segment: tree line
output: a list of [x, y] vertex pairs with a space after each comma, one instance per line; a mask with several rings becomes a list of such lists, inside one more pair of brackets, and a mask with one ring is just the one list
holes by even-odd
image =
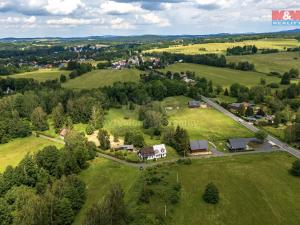
[[4, 172], [0, 176], [0, 224], [5, 225], [15, 224], [24, 225], [30, 225], [34, 224], [45, 225], [71, 225], [75, 216], [81, 208], [86, 198], [86, 187], [84, 182], [80, 180], [76, 174], [88, 167], [88, 160], [94, 159], [96, 152], [96, 146], [92, 143], [86, 141], [83, 135], [75, 132], [70, 132], [65, 139], [66, 145], [62, 149], [58, 149], [54, 146], [48, 146], [34, 154], [27, 154], [16, 167], [8, 166]]

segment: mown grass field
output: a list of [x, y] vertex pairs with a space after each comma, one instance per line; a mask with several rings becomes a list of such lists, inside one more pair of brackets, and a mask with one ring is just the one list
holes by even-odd
[[146, 51], [144, 52], [168, 52], [172, 53], [193, 54], [204, 54], [213, 53], [222, 54], [226, 53], [227, 48], [237, 46], [251, 45], [255, 45], [260, 49], [265, 48], [283, 50], [287, 48], [298, 47], [300, 46], [300, 43], [295, 39], [285, 39], [277, 38], [275, 39], [268, 39], [252, 40], [240, 42], [235, 42], [229, 43], [231, 42], [221, 43], [213, 43], [197, 44], [185, 46], [182, 45], [174, 46], [167, 48], [154, 49]]
[[274, 82], [279, 83], [280, 79], [276, 77], [268, 76], [264, 74], [256, 72], [246, 71], [234, 70], [226, 68], [213, 67], [204, 65], [185, 63], [179, 63], [168, 66], [164, 70], [164, 72], [168, 71], [175, 72], [183, 72], [190, 71], [195, 72], [197, 77], [204, 77], [212, 81], [214, 85], [220, 85], [224, 87], [228, 87], [234, 83], [239, 83], [248, 86], [252, 86], [260, 84], [261, 78], [265, 79], [268, 83]]
[[128, 167], [105, 159], [95, 158], [91, 163], [88, 169], [82, 172], [80, 176], [87, 186], [87, 199], [83, 207], [80, 212], [77, 216], [73, 225], [82, 225], [87, 211], [93, 204], [103, 200], [104, 195], [108, 193], [110, 185], [116, 183], [120, 183], [122, 186], [126, 194], [126, 198], [129, 197], [131, 192], [135, 190], [131, 190], [136, 181], [140, 172], [137, 168]]
[[64, 82], [63, 87], [73, 89], [90, 89], [97, 88], [105, 86], [109, 86], [118, 81], [125, 82], [138, 82], [138, 81], [140, 77], [140, 71], [139, 71], [135, 69], [127, 69], [117, 70], [111, 69], [108, 69], [104, 70], [96, 70], [92, 71], [74, 79], [68, 80], [65, 84]]
[[[102, 200], [112, 183], [120, 183], [125, 191], [125, 200], [129, 205], [129, 211], [134, 213], [135, 209], [140, 207], [148, 215], [154, 214], [163, 215], [165, 204], [162, 197], [158, 192], [166, 182], [172, 184], [176, 183], [177, 171], [182, 186], [179, 203], [172, 205], [167, 205], [167, 212], [166, 225], [197, 225], [201, 224], [220, 225], [263, 225], [267, 224], [278, 225], [298, 225], [300, 220], [300, 179], [290, 175], [288, 171], [295, 158], [285, 153], [266, 153], [217, 158], [201, 159], [193, 160], [191, 165], [168, 164], [157, 169], [161, 172], [168, 174], [163, 181], [150, 187], [155, 193], [149, 204], [137, 205], [137, 199], [143, 185], [139, 183], [142, 173], [137, 168], [133, 168], [98, 158], [92, 161], [91, 166], [79, 175], [87, 183], [87, 200], [83, 208], [76, 218], [74, 225], [81, 225], [87, 210], [95, 203]], [[210, 182], [214, 182], [220, 191], [220, 202], [216, 205], [209, 205], [203, 202], [202, 197], [205, 186]]]
[[256, 70], [260, 72], [267, 73], [274, 71], [282, 73], [286, 72], [293, 68], [300, 70], [300, 53], [298, 52], [279, 52], [281, 53], [263, 54], [248, 55], [238, 56], [228, 56], [226, 57], [229, 62], [250, 61], [248, 62], [254, 63]]
[[8, 165], [15, 166], [23, 159], [25, 155], [29, 153], [33, 153], [45, 147], [50, 145], [54, 145], [58, 147], [62, 147], [62, 145], [43, 139], [32, 136], [29, 137], [16, 139], [8, 143], [4, 144], [0, 144], [0, 172], [3, 172]]
[[[188, 102], [190, 98], [182, 97], [172, 97], [164, 100], [164, 105], [173, 107], [173, 110], [168, 110], [169, 120], [169, 124], [176, 126], [178, 125], [186, 129], [189, 133], [190, 139], [195, 140], [203, 140], [201, 139], [212, 141], [221, 141], [225, 140], [229, 138], [240, 137], [252, 137], [254, 134], [236, 122], [217, 111], [211, 108], [205, 109], [191, 109], [187, 107]], [[176, 108], [179, 107], [179, 109]]]
[[56, 69], [41, 69], [36, 71], [23, 73], [11, 75], [10, 75], [6, 77], [15, 78], [31, 78], [36, 80], [40, 82], [43, 82], [47, 80], [52, 80], [59, 79], [59, 78], [61, 74], [67, 75], [71, 72], [69, 71], [62, 70]]

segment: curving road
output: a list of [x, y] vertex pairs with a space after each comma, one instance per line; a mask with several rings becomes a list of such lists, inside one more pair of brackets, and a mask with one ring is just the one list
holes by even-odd
[[[227, 110], [218, 104], [206, 97], [202, 96], [202, 100], [208, 104], [212, 107], [221, 112], [225, 115], [229, 117], [242, 125], [252, 131], [255, 132], [259, 131], [259, 129], [253, 125], [245, 121]], [[287, 144], [274, 137], [270, 135], [268, 135], [267, 140], [271, 141], [281, 148], [281, 150], [285, 151], [300, 159], [300, 151], [296, 149], [291, 147]]]

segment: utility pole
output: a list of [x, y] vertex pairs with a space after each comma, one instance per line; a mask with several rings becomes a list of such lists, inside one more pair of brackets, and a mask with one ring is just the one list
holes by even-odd
[[165, 218], [167, 215], [167, 205], [165, 203]]
[[179, 183], [179, 175], [177, 170], [177, 183]]

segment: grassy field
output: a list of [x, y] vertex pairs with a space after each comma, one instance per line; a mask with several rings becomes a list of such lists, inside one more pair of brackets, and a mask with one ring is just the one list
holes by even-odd
[[14, 78], [31, 78], [36, 80], [40, 82], [43, 82], [47, 80], [52, 80], [59, 79], [60, 75], [62, 74], [67, 75], [71, 72], [69, 71], [62, 70], [56, 69], [41, 69], [36, 71], [23, 73], [11, 75], [7, 77]]
[[281, 53], [263, 54], [250, 55], [238, 56], [228, 56], [226, 57], [229, 62], [249, 61], [250, 62], [255, 64], [255, 66], [256, 70], [260, 72], [267, 73], [274, 71], [282, 73], [286, 72], [292, 68], [296, 68], [296, 69], [300, 70], [300, 53], [298, 52], [279, 52]]
[[268, 39], [252, 40], [240, 42], [224, 43], [215, 43], [197, 44], [185, 46], [181, 45], [176, 46], [172, 46], [168, 48], [154, 49], [146, 51], [147, 52], [168, 52], [172, 53], [193, 54], [200, 54], [217, 53], [222, 54], [226, 53], [227, 48], [237, 46], [252, 45], [256, 45], [259, 49], [266, 48], [273, 49], [284, 50], [285, 48], [298, 47], [300, 46], [300, 43], [295, 39], [282, 39], [276, 38], [278, 39]]
[[[125, 200], [129, 205], [129, 211], [134, 213], [136, 209], [143, 210], [146, 215], [164, 214], [164, 199], [159, 190], [163, 190], [166, 184], [175, 184], [177, 173], [182, 186], [179, 203], [172, 205], [167, 205], [167, 212], [166, 225], [181, 225], [185, 224], [194, 225], [204, 224], [217, 225], [263, 225], [267, 224], [278, 225], [298, 225], [300, 220], [300, 179], [289, 175], [288, 170], [295, 158], [285, 153], [276, 152], [228, 157], [193, 160], [191, 165], [168, 164], [157, 169], [160, 174], [165, 174], [162, 182], [149, 186], [155, 193], [149, 204], [137, 205], [137, 198], [142, 187], [139, 178], [142, 173], [136, 169], [102, 159], [96, 158], [88, 169], [79, 175], [87, 183], [87, 201], [77, 217], [74, 225], [81, 225], [86, 212], [92, 204], [102, 200], [110, 185], [117, 182], [121, 184], [125, 191]], [[201, 197], [206, 185], [210, 182], [214, 182], [218, 187], [220, 194], [220, 201], [218, 205], [209, 205], [203, 202]]]
[[[203, 160], [193, 161], [192, 166], [182, 166], [178, 170], [182, 186], [181, 202], [176, 209], [169, 224], [176, 225], [188, 224], [191, 225], [206, 224], [215, 225], [254, 225], [263, 225], [267, 224], [278, 225], [295, 225], [299, 224], [300, 218], [300, 179], [289, 175], [288, 171], [294, 158], [284, 153], [273, 153], [269, 154], [263, 154]], [[202, 201], [201, 196], [208, 182], [214, 182], [220, 190], [220, 202], [217, 206], [207, 205]]]
[[43, 148], [50, 145], [54, 145], [58, 147], [61, 147], [61, 145], [44, 139], [31, 136], [31, 137], [16, 139], [6, 144], [1, 144], [0, 147], [0, 172], [3, 172], [8, 165], [16, 166], [23, 158], [27, 153], [32, 153], [42, 149]]
[[284, 125], [279, 126], [278, 128], [271, 126], [263, 126], [262, 128], [268, 132], [272, 135], [284, 141], [285, 139], [285, 132], [286, 126]]
[[168, 71], [175, 72], [183, 72], [190, 71], [195, 72], [197, 77], [204, 77], [212, 81], [214, 85], [220, 85], [224, 87], [227, 87], [234, 83], [238, 83], [250, 86], [258, 85], [263, 77], [268, 83], [275, 82], [280, 82], [280, 78], [268, 76], [260, 73], [247, 71], [242, 71], [225, 68], [214, 67], [203, 65], [184, 63], [178, 63], [169, 66], [164, 69], [164, 72]]
[[[108, 192], [110, 185], [114, 183], [120, 183], [126, 193], [133, 192], [132, 187], [135, 183], [140, 173], [138, 169], [121, 165], [111, 161], [104, 159], [97, 158], [92, 161], [88, 169], [82, 172], [80, 176], [87, 186], [87, 199], [83, 207], [78, 215], [75, 220], [74, 225], [82, 225], [86, 211], [95, 203], [102, 200], [104, 195]], [[126, 197], [130, 197], [127, 193]]]
[[139, 71], [135, 69], [125, 69], [119, 70], [107, 69], [105, 70], [96, 70], [92, 71], [74, 79], [68, 80], [65, 84], [64, 82], [63, 87], [73, 89], [89, 89], [112, 85], [113, 83], [118, 81], [127, 82], [131, 81], [132, 82], [137, 82], [139, 79], [140, 71]]
[[[238, 137], [250, 137], [254, 135], [245, 128], [236, 122], [227, 117], [221, 113], [213, 109], [191, 109], [187, 107], [187, 103], [190, 98], [182, 97], [178, 97], [174, 98], [173, 97], [165, 99], [164, 103], [167, 106], [172, 106], [173, 110], [168, 110], [169, 119], [169, 123], [175, 125], [175, 126], [179, 125], [187, 130], [191, 140], [199, 140], [203, 139], [212, 141], [216, 141], [225, 140], [229, 138]], [[175, 109], [178, 105], [179, 109]]]

